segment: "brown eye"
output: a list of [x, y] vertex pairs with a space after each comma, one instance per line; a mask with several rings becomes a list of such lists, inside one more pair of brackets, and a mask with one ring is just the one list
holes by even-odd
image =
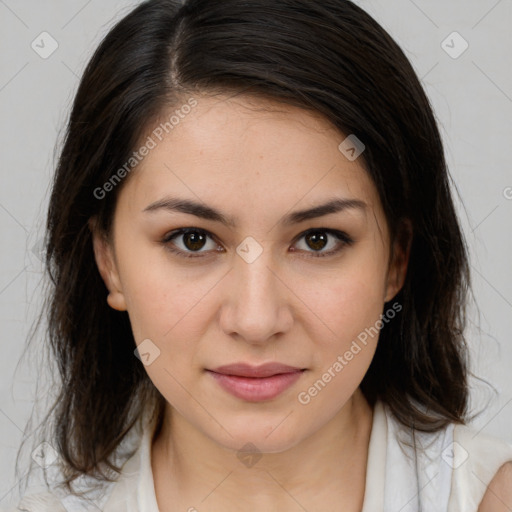
[[[321, 228], [316, 229], [312, 229], [302, 234], [298, 240], [300, 241], [304, 240], [305, 247], [299, 247], [300, 250], [306, 252], [309, 256], [316, 257], [333, 256], [342, 251], [344, 247], [352, 245], [354, 241], [345, 233], [341, 231]], [[328, 250], [323, 249], [328, 248]]]
[[325, 232], [318, 231], [316, 232], [312, 232], [308, 233], [305, 238], [307, 245], [316, 251], [323, 249], [328, 243], [328, 238], [325, 234]]
[[183, 234], [183, 242], [186, 248], [192, 251], [197, 251], [203, 248], [204, 244], [205, 246], [206, 237], [203, 233], [197, 232], [191, 232]]
[[[186, 257], [200, 257], [207, 256], [212, 250], [216, 250], [219, 246], [214, 242], [211, 234], [203, 230], [194, 228], [183, 228], [174, 231], [165, 236], [165, 238], [161, 241], [168, 250], [176, 254]], [[209, 240], [211, 245], [207, 247]], [[203, 250], [206, 246], [208, 250]]]
[[[205, 230], [197, 228], [182, 228], [167, 234], [162, 241], [162, 244], [171, 252], [180, 256], [188, 258], [195, 258], [212, 256], [212, 252], [224, 252], [224, 249], [216, 243], [213, 235]], [[302, 233], [298, 240], [305, 242], [305, 247], [299, 247], [300, 251], [312, 257], [322, 257], [333, 256], [342, 251], [344, 247], [352, 245], [355, 242], [344, 232], [332, 229], [316, 228]], [[297, 242], [293, 247], [292, 251], [296, 250]], [[208, 247], [209, 241], [211, 245]]]

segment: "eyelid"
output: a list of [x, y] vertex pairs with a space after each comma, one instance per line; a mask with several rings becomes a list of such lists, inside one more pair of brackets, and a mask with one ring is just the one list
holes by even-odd
[[[170, 243], [173, 239], [190, 232], [199, 233], [205, 235], [218, 243], [216, 236], [207, 230], [202, 228], [188, 227], [184, 228], [179, 228], [168, 233], [164, 236], [161, 242], [169, 251], [179, 256], [187, 258], [202, 258], [210, 256], [213, 251], [184, 251], [175, 247]], [[327, 233], [336, 238], [341, 245], [334, 249], [325, 252], [305, 251], [308, 257], [316, 258], [334, 256], [341, 252], [344, 247], [352, 245], [355, 241], [345, 232], [337, 229], [318, 227], [320, 228], [310, 228], [297, 235], [293, 241], [294, 246], [298, 241], [312, 232], [322, 232]], [[302, 252], [293, 250], [292, 252]]]
[[216, 241], [216, 237], [212, 233], [205, 229], [201, 228], [189, 227], [184, 228], [179, 228], [170, 232], [166, 234], [162, 240], [162, 242], [169, 251], [180, 256], [189, 258], [193, 258], [206, 257], [210, 255], [211, 251], [184, 251], [173, 246], [171, 243], [172, 240], [180, 236], [191, 232], [198, 233], [205, 235], [215, 241]]
[[341, 252], [345, 246], [351, 246], [355, 241], [345, 232], [337, 229], [318, 227], [320, 228], [310, 228], [302, 232], [294, 239], [293, 244], [295, 244], [301, 239], [311, 233], [318, 232], [330, 234], [332, 236], [338, 241], [338, 246], [330, 251], [319, 252], [311, 251], [305, 251], [306, 255], [308, 255], [303, 257], [311, 257], [315, 258], [335, 256]]

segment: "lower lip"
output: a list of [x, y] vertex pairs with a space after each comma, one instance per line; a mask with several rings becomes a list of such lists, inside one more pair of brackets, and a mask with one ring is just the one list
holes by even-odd
[[304, 371], [299, 369], [299, 371], [275, 375], [263, 378], [254, 378], [228, 375], [207, 371], [214, 377], [221, 387], [236, 397], [247, 401], [258, 402], [273, 399], [279, 395], [295, 383], [301, 376]]

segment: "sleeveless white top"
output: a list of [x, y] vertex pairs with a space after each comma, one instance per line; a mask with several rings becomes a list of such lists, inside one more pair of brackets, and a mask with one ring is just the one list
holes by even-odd
[[[382, 402], [377, 402], [374, 408], [372, 429], [370, 438], [363, 512], [476, 512], [488, 485], [502, 464], [512, 460], [512, 444], [478, 432], [467, 426], [450, 424], [445, 429], [433, 434], [415, 431], [414, 436], [418, 447], [416, 461], [414, 455], [412, 434], [396, 420]], [[134, 453], [123, 466], [122, 473], [116, 482], [106, 484], [102, 490], [88, 495], [95, 501], [91, 504], [86, 499], [63, 495], [59, 490], [26, 496], [12, 512], [23, 510], [29, 512], [98, 512], [98, 508], [104, 512], [159, 512], [155, 492], [151, 464], [151, 450], [155, 419], [147, 419], [138, 432], [138, 442]]]

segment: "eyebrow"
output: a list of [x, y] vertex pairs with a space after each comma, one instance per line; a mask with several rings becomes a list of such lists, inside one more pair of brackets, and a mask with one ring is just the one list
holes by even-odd
[[[166, 197], [151, 204], [144, 209], [143, 212], [152, 212], [163, 210], [174, 212], [174, 211], [193, 215], [200, 218], [221, 223], [234, 228], [237, 224], [235, 218], [227, 216], [218, 210], [205, 204], [186, 199], [170, 197]], [[280, 223], [285, 226], [299, 223], [308, 220], [350, 209], [365, 211], [367, 204], [363, 201], [358, 199], [340, 198], [334, 198], [323, 204], [307, 209], [299, 210], [286, 215], [281, 219]]]

